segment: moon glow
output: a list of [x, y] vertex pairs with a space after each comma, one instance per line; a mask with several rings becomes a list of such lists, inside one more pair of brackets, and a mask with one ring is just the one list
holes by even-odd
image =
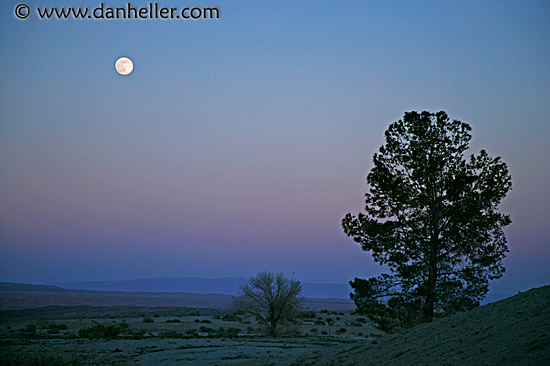
[[121, 57], [116, 61], [115, 66], [115, 68], [118, 73], [122, 75], [129, 75], [133, 70], [133, 63], [129, 58], [125, 57]]

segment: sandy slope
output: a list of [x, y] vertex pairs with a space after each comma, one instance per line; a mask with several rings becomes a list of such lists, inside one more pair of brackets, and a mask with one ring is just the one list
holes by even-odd
[[479, 308], [412, 329], [405, 333], [383, 337], [375, 343], [365, 340], [365, 344], [342, 347], [338, 349], [324, 350], [287, 359], [284, 363], [278, 362], [278, 365], [336, 365], [340, 366], [355, 365], [550, 365], [550, 286], [544, 286]]

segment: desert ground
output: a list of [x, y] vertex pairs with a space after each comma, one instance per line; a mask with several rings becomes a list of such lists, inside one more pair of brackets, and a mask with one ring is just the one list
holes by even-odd
[[[94, 307], [56, 307], [4, 311], [0, 334], [2, 349], [2, 364], [9, 365], [61, 364], [72, 365], [182, 365], [234, 365], [246, 360], [254, 360], [271, 363], [285, 357], [311, 353], [325, 349], [379, 338], [384, 333], [368, 325], [366, 318], [351, 313], [325, 310], [318, 312], [308, 312], [294, 325], [281, 326], [282, 336], [278, 338], [270, 338], [265, 336], [261, 326], [254, 319], [228, 311], [218, 311], [205, 309], [169, 308], [104, 307], [102, 317]], [[122, 319], [120, 315], [131, 315]], [[172, 312], [174, 316], [165, 316]]]
[[463, 313], [441, 316], [432, 323], [418, 326], [399, 334], [386, 334], [372, 327], [366, 318], [351, 311], [323, 310], [309, 311], [297, 320], [297, 324], [284, 326], [281, 338], [266, 337], [255, 320], [227, 309], [203, 309], [179, 307], [99, 306], [53, 306], [37, 308], [3, 310], [0, 314], [0, 364], [5, 365], [271, 365], [450, 365], [550, 365], [550, 286], [545, 286]]

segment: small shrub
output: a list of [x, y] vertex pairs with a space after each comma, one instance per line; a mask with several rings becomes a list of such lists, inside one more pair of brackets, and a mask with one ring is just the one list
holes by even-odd
[[24, 329], [25, 332], [30, 333], [35, 333], [37, 329], [36, 325], [32, 324], [28, 324]]
[[138, 330], [140, 331], [133, 332], [131, 333], [132, 337], [132, 339], [142, 339], [145, 335], [146, 331], [144, 330]]
[[314, 324], [319, 326], [320, 324], [320, 326], [325, 325], [325, 322], [321, 320], [316, 320], [314, 323]]
[[227, 337], [232, 338], [237, 336], [240, 331], [240, 329], [238, 328], [233, 328], [229, 327], [227, 330], [226, 335]]
[[201, 323], [211, 323], [211, 321], [207, 319], [204, 319], [199, 322]]
[[342, 327], [342, 328], [339, 329], [335, 332], [338, 334], [342, 334], [347, 332], [347, 329]]
[[47, 330], [47, 333], [50, 334], [59, 334], [60, 332], [60, 330], [56, 328], [51, 328]]
[[38, 324], [41, 329], [45, 329], [48, 328], [49, 324], [49, 320], [45, 319], [46, 318], [42, 318], [38, 320]]
[[198, 311], [193, 311], [189, 313], [189, 316], [200, 316], [200, 312]]
[[310, 331], [312, 333], [317, 333], [318, 331], [318, 329], [316, 328], [311, 328]]
[[316, 317], [316, 313], [313, 311], [304, 311], [300, 313], [299, 316], [304, 319], [314, 319]]
[[97, 338], [95, 339], [103, 338], [110, 339], [118, 337], [120, 333], [121, 329], [116, 325], [110, 325], [106, 326], [102, 324], [97, 323], [88, 328], [80, 329], [78, 333], [80, 337], [85, 338]]
[[239, 322], [243, 320], [235, 313], [231, 314], [227, 314], [222, 317], [222, 320], [225, 321], [230, 321]]
[[181, 320], [177, 319], [169, 319], [164, 322], [168, 323], [181, 323]]
[[156, 321], [152, 318], [150, 317], [146, 317], [144, 318], [143, 319], [143, 323], [153, 323]]
[[159, 338], [178, 338], [180, 337], [179, 333], [173, 330], [164, 330], [159, 333]]
[[62, 330], [66, 330], [68, 329], [67, 325], [63, 324], [55, 324], [53, 323], [48, 325], [48, 329], [52, 330], [53, 329]]
[[321, 333], [323, 335], [328, 335], [328, 332], [323, 330]]

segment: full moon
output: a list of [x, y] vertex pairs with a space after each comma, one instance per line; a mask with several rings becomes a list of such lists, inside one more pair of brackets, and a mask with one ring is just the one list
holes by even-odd
[[133, 70], [133, 63], [129, 58], [125, 57], [121, 57], [116, 61], [115, 66], [115, 68], [118, 73], [122, 75], [129, 75]]

